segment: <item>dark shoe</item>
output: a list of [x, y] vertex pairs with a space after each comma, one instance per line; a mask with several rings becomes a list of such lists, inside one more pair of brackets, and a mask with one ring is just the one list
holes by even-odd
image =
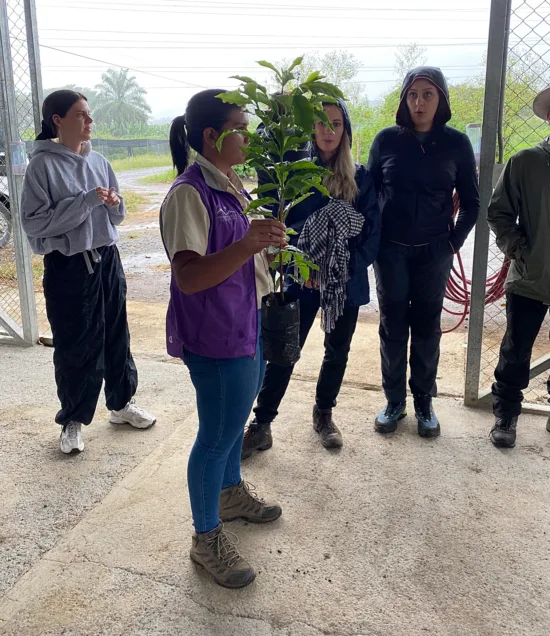
[[398, 421], [404, 418], [407, 414], [405, 401], [399, 402], [388, 402], [386, 407], [378, 415], [375, 422], [375, 431], [384, 434], [395, 432], [398, 425]]
[[249, 458], [253, 453], [255, 451], [264, 451], [269, 449], [273, 446], [273, 441], [271, 431], [271, 427], [270, 423], [264, 424], [260, 424], [254, 419], [249, 425], [245, 432], [241, 457], [242, 460]]
[[253, 568], [241, 557], [236, 548], [238, 538], [224, 529], [221, 523], [216, 529], [208, 533], [193, 535], [190, 556], [191, 560], [208, 572], [217, 584], [223, 587], [234, 589], [244, 588], [254, 581], [256, 574]]
[[282, 514], [282, 510], [279, 505], [266, 503], [256, 495], [254, 486], [243, 481], [238, 485], [224, 489], [221, 493], [219, 509], [219, 513], [221, 521], [228, 522], [240, 519], [253, 523], [268, 523], [277, 520]]
[[420, 396], [414, 396], [415, 415], [418, 422], [418, 433], [421, 437], [428, 438], [434, 438], [440, 436], [440, 425], [436, 415], [433, 409], [431, 396], [427, 395]]
[[518, 417], [506, 417], [504, 418], [497, 418], [490, 434], [490, 438], [493, 444], [497, 447], [513, 448], [515, 446]]
[[313, 411], [313, 429], [320, 435], [322, 444], [326, 448], [341, 448], [343, 445], [343, 441], [341, 433], [332, 418], [332, 410], [322, 411], [315, 404]]

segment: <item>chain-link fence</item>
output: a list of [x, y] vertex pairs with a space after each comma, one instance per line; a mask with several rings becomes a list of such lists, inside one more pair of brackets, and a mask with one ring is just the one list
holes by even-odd
[[[15, 113], [15, 127], [19, 141], [25, 142], [35, 138], [35, 114], [36, 90], [33, 97], [33, 80], [36, 87], [36, 78], [32, 75], [40, 71], [31, 65], [27, 30], [29, 22], [29, 2], [26, 7], [24, 0], [0, 0], [4, 2], [4, 16], [7, 16], [7, 30], [9, 34], [9, 51], [11, 55], [11, 69], [13, 74]], [[17, 192], [10, 192], [10, 183], [6, 155], [9, 151], [7, 137], [1, 128], [14, 130], [13, 121], [7, 121], [8, 116], [13, 119], [13, 111], [2, 106], [4, 122], [0, 118], [0, 309], [8, 321], [10, 319], [19, 326], [22, 322], [22, 307], [16, 262], [17, 256], [11, 217]], [[36, 296], [36, 306], [39, 334], [45, 335], [49, 334], [49, 325], [46, 317], [45, 306], [42, 290], [43, 258], [38, 256], [32, 256], [32, 274]]]
[[[522, 149], [534, 146], [550, 133], [548, 126], [534, 115], [532, 108], [533, 100], [539, 91], [550, 85], [550, 0], [515, 0], [512, 4], [502, 120], [498, 141], [498, 153], [499, 163], [504, 163], [508, 158]], [[485, 311], [481, 358], [480, 389], [488, 387], [493, 380], [494, 371], [498, 361], [500, 344], [506, 329], [506, 303], [502, 288], [504, 260], [491, 235], [489, 246], [489, 256], [487, 277], [493, 286], [501, 289], [500, 298], [486, 305]], [[548, 399], [546, 384], [547, 374], [534, 377], [525, 396], [527, 402], [542, 403]], [[550, 352], [549, 332], [550, 320], [546, 319], [533, 352], [533, 358], [538, 359]]]

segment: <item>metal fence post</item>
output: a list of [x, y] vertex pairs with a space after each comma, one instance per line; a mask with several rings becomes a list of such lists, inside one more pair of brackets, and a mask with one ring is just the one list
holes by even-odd
[[36, 6], [34, 0], [24, 0], [24, 5], [26, 28], [29, 70], [31, 85], [32, 100], [35, 130], [37, 136], [41, 129], [41, 107], [43, 99], [43, 92], [41, 70], [40, 54], [38, 38], [38, 32], [36, 14]]
[[492, 194], [499, 116], [499, 100], [495, 101], [495, 96], [500, 96], [504, 90], [503, 80], [507, 61], [507, 46], [512, 0], [492, 0], [490, 20], [484, 105], [480, 162], [480, 213], [475, 232], [470, 310], [467, 351], [465, 391], [465, 404], [473, 406], [478, 402], [484, 322], [485, 300], [490, 232], [487, 222], [487, 210]]
[[30, 345], [35, 343], [38, 338], [38, 330], [35, 299], [33, 274], [30, 247], [21, 227], [20, 208], [20, 202], [23, 179], [23, 174], [15, 174], [17, 165], [16, 154], [20, 147], [20, 141], [17, 112], [16, 90], [12, 65], [11, 46], [7, 8], [5, 0], [0, 0], [0, 89], [4, 113], [4, 130], [6, 163], [10, 197], [10, 205], [16, 260], [17, 277], [22, 323], [22, 333], [9, 329], [15, 337]]

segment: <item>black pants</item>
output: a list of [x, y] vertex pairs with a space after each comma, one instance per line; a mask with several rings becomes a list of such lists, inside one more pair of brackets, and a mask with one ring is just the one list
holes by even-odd
[[406, 400], [407, 352], [410, 332], [410, 388], [414, 395], [435, 395], [437, 370], [439, 361], [441, 330], [441, 315], [446, 287], [453, 261], [453, 254], [449, 241], [444, 239], [428, 245], [415, 247], [386, 242], [381, 244], [378, 258], [375, 267], [380, 313], [380, 326], [379, 331], [381, 344], [382, 376], [383, 387], [388, 401], [398, 402]]
[[[346, 369], [352, 338], [355, 331], [359, 309], [358, 307], [350, 307], [345, 309], [343, 315], [337, 320], [335, 328], [331, 333], [325, 335], [325, 353], [316, 389], [316, 403], [319, 409], [328, 410], [336, 406], [336, 399], [339, 393]], [[293, 372], [294, 366], [284, 367], [268, 363], [254, 413], [258, 423], [270, 423], [276, 418], [280, 404], [285, 394]], [[320, 292], [303, 288], [297, 295], [300, 300], [300, 346], [303, 348], [320, 307]]]
[[[539, 301], [534, 300], [515, 294], [507, 294], [507, 329], [501, 345], [499, 361], [495, 373], [496, 382], [493, 384], [492, 391], [494, 397], [493, 410], [496, 417], [513, 417], [520, 415], [523, 398], [523, 390], [529, 386], [530, 366], [533, 346], [548, 311], [548, 306]], [[547, 387], [550, 393], [550, 381]]]
[[57, 251], [45, 256], [44, 289], [47, 314], [53, 334], [55, 375], [61, 408], [56, 417], [56, 422], [63, 425], [71, 421], [90, 424], [94, 416], [103, 381], [105, 380], [106, 405], [109, 410], [120, 410], [131, 400], [137, 388], [138, 375], [130, 350], [130, 341], [126, 310], [126, 282], [117, 246], [99, 248], [101, 260], [98, 264], [92, 261], [93, 273], [89, 271], [82, 253], [67, 258]]

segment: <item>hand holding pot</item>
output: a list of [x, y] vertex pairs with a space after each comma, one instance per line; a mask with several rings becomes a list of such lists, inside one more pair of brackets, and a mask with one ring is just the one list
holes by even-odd
[[260, 252], [271, 245], [278, 247], [283, 247], [286, 243], [286, 229], [285, 225], [273, 219], [267, 219], [257, 220], [255, 219], [251, 221], [250, 227], [245, 235], [240, 242], [244, 249], [252, 255]]

